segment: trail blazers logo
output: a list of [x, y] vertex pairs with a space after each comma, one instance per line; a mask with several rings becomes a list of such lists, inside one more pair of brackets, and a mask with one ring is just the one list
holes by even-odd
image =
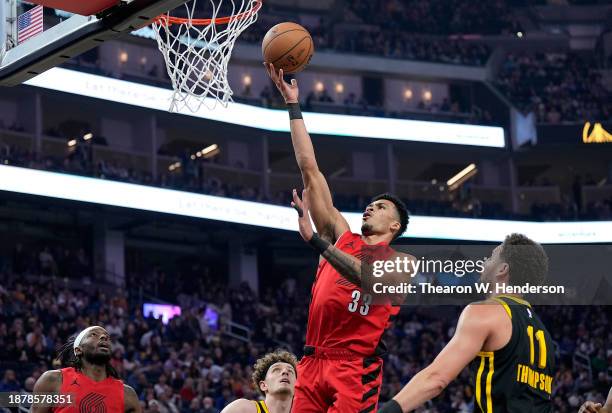
[[105, 396], [97, 393], [91, 393], [87, 394], [79, 403], [79, 413], [106, 413], [107, 410], [104, 401]]

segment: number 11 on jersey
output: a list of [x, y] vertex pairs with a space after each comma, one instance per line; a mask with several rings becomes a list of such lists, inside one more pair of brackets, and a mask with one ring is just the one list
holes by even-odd
[[[535, 333], [535, 337], [538, 342], [539, 346], [539, 350], [538, 367], [543, 370], [546, 366], [547, 352], [544, 332], [543, 330], [539, 330]], [[527, 328], [527, 333], [529, 337], [530, 341], [530, 364], [533, 365], [535, 360], [534, 337], [534, 328], [530, 324]]]

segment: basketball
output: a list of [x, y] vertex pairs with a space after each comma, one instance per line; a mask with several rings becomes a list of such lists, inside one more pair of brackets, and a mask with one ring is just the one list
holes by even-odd
[[281, 69], [287, 74], [291, 74], [299, 72], [305, 68], [312, 58], [314, 51], [314, 44], [311, 35], [305, 28], [298, 24], [290, 22], [283, 22], [272, 27], [266, 34], [262, 42], [262, 52], [265, 62], [272, 63], [277, 71]]

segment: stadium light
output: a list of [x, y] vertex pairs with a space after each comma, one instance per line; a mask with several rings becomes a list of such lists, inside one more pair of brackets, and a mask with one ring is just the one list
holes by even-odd
[[125, 51], [121, 51], [119, 54], [119, 61], [121, 64], [125, 64], [128, 61], [129, 57], [128, 53]]
[[220, 152], [219, 146], [217, 144], [213, 144], [201, 150], [201, 155], [205, 158], [209, 158], [216, 155]]
[[72, 139], [67, 142], [68, 147], [73, 147], [77, 145], [77, 141], [76, 139]]
[[447, 181], [447, 186], [449, 190], [453, 190], [457, 188], [477, 173], [476, 164], [472, 163], [465, 168]]
[[93, 133], [90, 132], [88, 133], [83, 136], [83, 140], [86, 141], [87, 141], [93, 138]]
[[245, 74], [242, 79], [244, 87], [245, 86], [250, 86], [252, 83], [252, 79], [250, 75], [246, 74]]

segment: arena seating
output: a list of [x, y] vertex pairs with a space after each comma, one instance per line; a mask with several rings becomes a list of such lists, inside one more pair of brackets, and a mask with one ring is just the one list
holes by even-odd
[[[183, 312], [165, 325], [155, 319], [143, 317], [136, 290], [131, 288], [108, 295], [91, 287], [72, 290], [58, 286], [60, 282], [23, 282], [23, 274], [16, 278], [15, 262], [4, 267], [3, 279], [13, 279], [0, 287], [0, 391], [31, 390], [34, 382], [42, 372], [53, 367], [54, 349], [79, 329], [96, 323], [105, 326], [113, 336], [114, 348], [112, 363], [124, 380], [135, 389], [147, 413], [168, 413], [217, 412], [236, 397], [257, 397], [249, 381], [252, 363], [264, 352], [279, 347], [287, 348], [301, 355], [307, 312], [307, 286], [296, 286], [290, 279], [277, 289], [265, 291], [258, 298], [244, 285], [239, 289], [202, 280], [194, 287], [187, 274], [182, 288], [174, 274], [151, 273], [146, 277], [133, 275], [130, 282], [148, 281], [144, 286], [147, 292], [165, 291], [182, 301]], [[575, 411], [584, 399], [602, 399], [608, 390], [607, 371], [611, 358], [606, 352], [609, 342], [609, 313], [605, 307], [537, 307], [538, 312], [552, 333], [557, 344], [560, 368], [556, 377], [555, 412]], [[381, 400], [386, 400], [416, 373], [431, 361], [452, 335], [460, 307], [405, 307], [384, 337], [388, 347]], [[473, 389], [469, 384], [469, 374], [466, 370], [444, 393], [420, 412], [472, 412]], [[221, 314], [221, 323], [234, 322], [248, 326], [253, 334], [249, 343], [223, 335], [222, 329], [212, 330], [203, 320], [202, 314], [207, 305]]]
[[525, 54], [508, 54], [502, 64], [496, 84], [522, 112], [534, 111], [539, 122], [557, 124], [564, 122], [578, 122], [593, 119], [604, 121], [612, 119], [612, 94], [604, 87], [597, 63], [591, 59], [570, 53], [547, 53]]

